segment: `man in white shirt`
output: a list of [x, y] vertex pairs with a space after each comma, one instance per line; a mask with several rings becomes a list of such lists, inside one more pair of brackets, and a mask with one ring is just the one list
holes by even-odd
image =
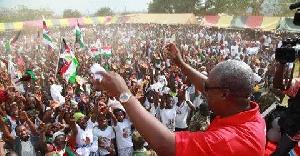
[[132, 134], [131, 129], [132, 124], [129, 119], [125, 118], [126, 114], [125, 112], [120, 109], [115, 109], [111, 114], [113, 121], [114, 125], [113, 127], [116, 133], [116, 139], [118, 150], [118, 155], [123, 156], [129, 156], [133, 150]]
[[74, 115], [76, 123], [77, 132], [76, 139], [76, 153], [83, 156], [89, 156], [90, 152], [91, 150], [92, 152], [93, 134], [93, 127], [94, 125], [90, 118], [89, 121], [84, 114], [80, 113], [75, 113]]
[[176, 110], [175, 127], [175, 131], [183, 131], [187, 130], [188, 126], [187, 124], [187, 120], [190, 110], [191, 110], [195, 111], [196, 109], [194, 105], [193, 105], [191, 101], [187, 101], [185, 97], [185, 92], [180, 92], [178, 95], [178, 101], [176, 105]]
[[175, 130], [175, 124], [176, 110], [176, 106], [173, 102], [173, 100], [172, 96], [168, 94], [164, 94], [164, 99], [160, 106], [160, 117], [161, 121], [170, 131], [174, 132]]
[[94, 141], [92, 146], [95, 147], [93, 151], [90, 152], [99, 153], [100, 156], [104, 155], [115, 154], [114, 142], [115, 138], [115, 133], [112, 127], [107, 124], [107, 120], [105, 115], [103, 114], [99, 114], [97, 118], [98, 126], [97, 126], [93, 128], [93, 141]]
[[239, 46], [234, 42], [234, 45], [231, 46], [231, 56], [233, 57], [237, 55], [238, 54], [238, 50]]

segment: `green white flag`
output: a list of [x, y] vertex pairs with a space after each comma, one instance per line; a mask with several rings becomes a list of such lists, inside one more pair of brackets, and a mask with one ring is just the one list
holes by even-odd
[[75, 31], [76, 39], [76, 43], [79, 43], [80, 47], [80, 48], [84, 48], [85, 46], [84, 41], [83, 43], [83, 38], [82, 31], [80, 29], [78, 21], [77, 20], [77, 24], [75, 26]]

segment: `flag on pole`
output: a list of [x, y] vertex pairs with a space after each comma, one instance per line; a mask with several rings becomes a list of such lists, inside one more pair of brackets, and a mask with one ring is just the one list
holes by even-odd
[[95, 58], [100, 58], [101, 50], [101, 48], [98, 48], [94, 46], [92, 46], [89, 50], [90, 55]]
[[65, 46], [66, 44], [64, 39], [61, 39], [60, 49], [60, 53], [57, 67], [57, 72], [56, 70], [57, 74], [60, 74], [61, 68], [62, 68], [64, 64], [64, 60], [63, 55], [65, 51]]
[[43, 16], [43, 38], [42, 42], [46, 45], [50, 46], [52, 49], [55, 49], [55, 45], [54, 45], [50, 36], [48, 35], [49, 31], [47, 27], [46, 22]]
[[75, 26], [75, 30], [76, 42], [74, 43], [79, 43], [80, 47], [80, 48], [84, 48], [85, 46], [84, 42], [83, 41], [83, 37], [81, 29], [80, 30], [78, 19], [77, 22]]
[[64, 53], [60, 55], [63, 60], [63, 65], [57, 69], [60, 71], [60, 74], [65, 80], [70, 82], [73, 83], [76, 81], [76, 71], [79, 64], [74, 54], [71, 50], [69, 46], [66, 44], [65, 39], [63, 39], [62, 48], [61, 47], [62, 51], [64, 47]]
[[11, 50], [11, 45], [13, 45], [18, 39], [21, 33], [21, 31], [17, 31], [19, 32], [11, 39], [7, 42], [5, 44], [5, 48], [6, 52], [12, 51]]
[[103, 46], [102, 48], [102, 52], [104, 57], [111, 57], [112, 55], [112, 50], [111, 46]]
[[12, 59], [10, 54], [8, 57], [8, 73], [9, 73], [11, 78], [11, 82], [16, 89], [21, 92], [24, 93], [25, 91], [22, 83], [19, 81], [22, 76], [20, 74], [17, 70], [17, 65], [12, 62]]
[[31, 69], [27, 69], [25, 73], [26, 74], [30, 76], [32, 80], [33, 79], [35, 81], [37, 81], [37, 79], [34, 73]]

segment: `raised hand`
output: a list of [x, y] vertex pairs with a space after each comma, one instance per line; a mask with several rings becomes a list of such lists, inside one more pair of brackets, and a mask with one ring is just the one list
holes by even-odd
[[46, 131], [46, 124], [44, 123], [40, 123], [39, 128], [41, 133], [42, 133]]
[[25, 111], [21, 111], [20, 114], [20, 118], [25, 120], [26, 121], [30, 119], [28, 116], [28, 115]]
[[104, 77], [101, 79], [94, 79], [92, 83], [93, 83], [93, 89], [98, 91], [100, 90], [104, 90], [108, 92], [111, 95], [115, 97], [119, 97], [120, 95], [121, 94], [126, 92], [130, 92], [130, 91], [127, 86], [125, 81], [119, 74], [112, 72], [99, 72], [95, 74], [100, 74]]
[[176, 46], [175, 44], [171, 43], [170, 44], [166, 46], [166, 47], [170, 54], [169, 53], [170, 58], [172, 61], [174, 63], [178, 66], [180, 67], [180, 65], [183, 61], [181, 54], [179, 50]]

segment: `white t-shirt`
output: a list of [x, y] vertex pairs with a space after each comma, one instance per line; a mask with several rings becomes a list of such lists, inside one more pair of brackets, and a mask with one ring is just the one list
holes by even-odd
[[259, 49], [258, 47], [254, 47], [250, 48], [247, 48], [247, 51], [249, 55], [256, 55], [258, 53]]
[[185, 101], [181, 103], [180, 106], [177, 106], [176, 104], [176, 111], [175, 126], [176, 128], [180, 128], [183, 129], [188, 127], [187, 123], [187, 119], [189, 111], [190, 110], [188, 105], [187, 102], [188, 101]]
[[114, 128], [116, 133], [116, 138], [117, 146], [119, 150], [122, 149], [129, 147], [133, 147], [132, 136], [131, 131], [131, 127], [132, 123], [127, 119], [123, 119], [125, 120], [122, 122], [117, 122], [117, 124]]
[[90, 139], [90, 143], [94, 142], [93, 141], [93, 128], [94, 124], [91, 120], [90, 118], [87, 122], [87, 126], [85, 130], [84, 130], [79, 127], [80, 126], [76, 124], [77, 130], [78, 128], [78, 133], [76, 137], [76, 143], [79, 147], [80, 146], [86, 145], [87, 138]]
[[157, 105], [156, 109], [154, 103], [150, 103], [151, 107], [150, 110], [150, 114], [157, 118], [158, 118], [159, 109], [160, 107], [160, 103], [158, 103], [158, 107]]
[[[94, 127], [93, 132], [93, 146], [98, 147], [97, 148], [101, 156], [102, 155], [106, 155], [111, 154], [105, 149], [106, 148], [111, 146], [111, 140], [115, 138], [115, 133], [112, 127], [110, 126], [106, 126], [108, 127], [104, 130], [100, 130], [98, 127]], [[99, 147], [98, 144], [98, 140], [101, 139], [101, 142], [104, 142], [105, 146], [105, 148], [102, 148], [98, 148]], [[95, 151], [90, 151], [93, 152], [97, 152]]]
[[160, 109], [160, 113], [161, 121], [167, 128], [173, 132], [175, 131], [175, 125], [176, 109], [176, 104], [175, 106], [174, 104], [172, 109]]
[[234, 55], [238, 54], [238, 46], [236, 45], [237, 46], [232, 45], [231, 48], [231, 56], [236, 56]]
[[201, 94], [199, 96], [195, 97], [194, 103], [192, 104], [194, 104], [196, 108], [200, 107], [200, 105], [205, 101], [200, 97], [202, 97]]
[[14, 136], [16, 136], [16, 132], [15, 129], [17, 126], [17, 125], [16, 121], [12, 120], [13, 119], [9, 116], [6, 117], [10, 120], [11, 124], [12, 132], [10, 133]]

